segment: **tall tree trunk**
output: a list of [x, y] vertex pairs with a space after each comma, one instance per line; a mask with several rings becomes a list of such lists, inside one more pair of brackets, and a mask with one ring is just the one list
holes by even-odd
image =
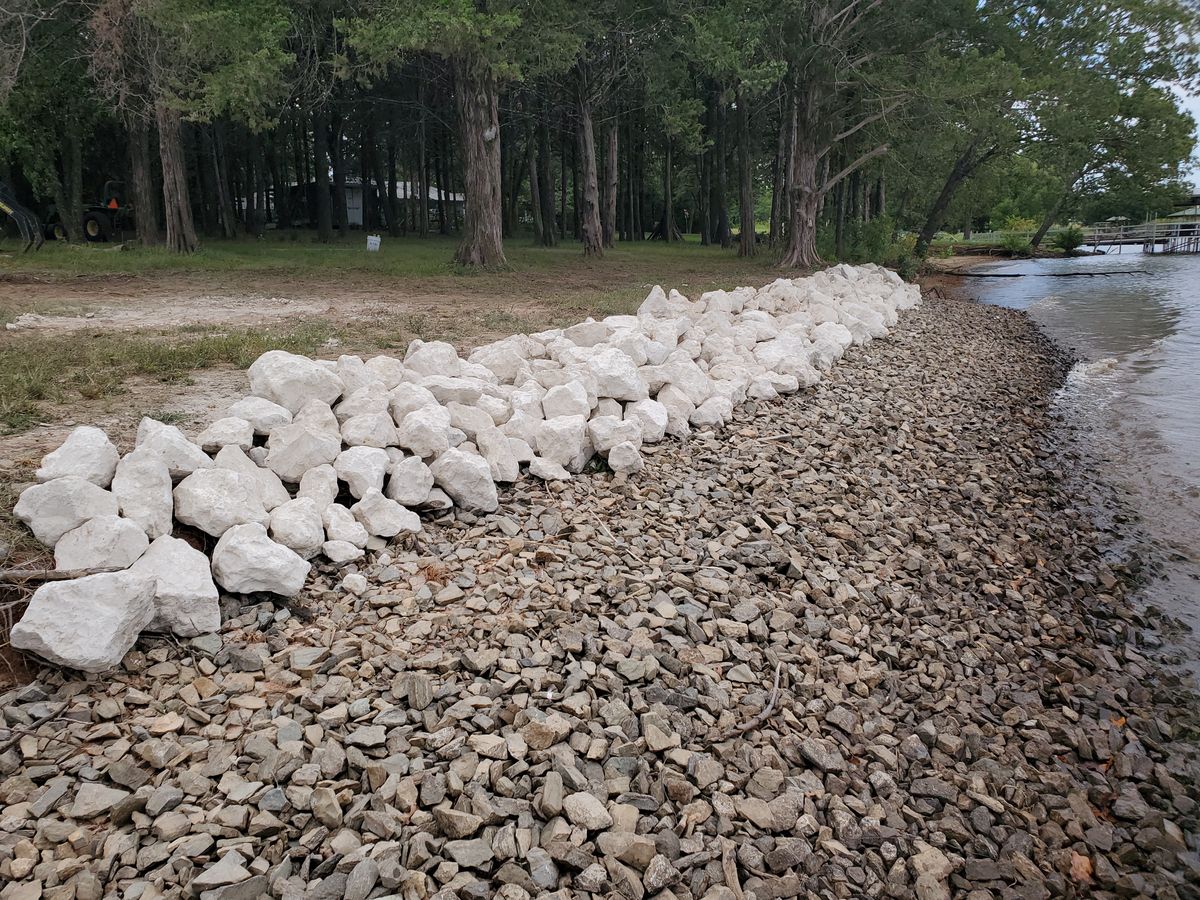
[[55, 203], [69, 243], [82, 243], [86, 240], [83, 225], [82, 182], [82, 150], [80, 138], [69, 129], [62, 144], [58, 164], [59, 172], [53, 186]]
[[711, 150], [700, 152], [697, 160], [698, 174], [697, 224], [700, 236], [700, 242], [702, 246], [710, 246], [713, 230], [711, 220], [711, 193], [712, 189], [711, 180]]
[[[396, 217], [396, 211], [390, 199], [395, 195], [389, 192], [389, 182], [384, 176], [384, 168], [381, 150], [377, 141], [375, 129], [369, 121], [365, 131], [363, 152], [371, 169], [371, 174], [375, 184], [377, 195], [380, 199], [379, 205], [388, 233], [393, 236], [398, 236], [400, 229]], [[364, 178], [364, 197], [366, 192]]]
[[534, 242], [541, 245], [544, 241], [544, 232], [537, 147], [537, 137], [535, 131], [535, 126], [531, 120], [527, 125], [526, 156], [526, 161], [530, 183], [530, 197], [534, 231]]
[[313, 114], [314, 186], [318, 239], [324, 243], [331, 242], [333, 235], [333, 225], [328, 156], [329, 138], [328, 121], [324, 109]]
[[717, 216], [715, 237], [723, 249], [732, 247], [732, 235], [729, 218], [727, 165], [728, 149], [728, 123], [727, 106], [723, 99], [722, 92], [718, 90], [717, 99], [717, 129], [716, 186], [716, 207], [714, 211]]
[[1071, 172], [1064, 180], [1062, 189], [1057, 199], [1048, 210], [1039, 227], [1031, 239], [1030, 244], [1031, 249], [1038, 249], [1058, 215], [1067, 197], [1078, 180], [1083, 177], [1083, 170]]
[[270, 169], [274, 202], [274, 216], [277, 230], [291, 228], [292, 215], [288, 185], [286, 150], [281, 151], [280, 145], [287, 133], [280, 127], [272, 136], [270, 148]]
[[129, 147], [136, 232], [141, 246], [153, 246], [160, 242], [159, 228], [158, 201], [155, 190], [150, 150], [150, 131], [146, 122], [136, 119], [130, 123], [130, 143]]
[[159, 133], [160, 158], [163, 175], [163, 192], [166, 228], [166, 246], [174, 252], [193, 253], [199, 246], [193, 222], [187, 179], [186, 164], [182, 139], [180, 113], [161, 102], [156, 105], [156, 116]]
[[417, 165], [419, 177], [415, 186], [410, 182], [409, 186], [410, 202], [414, 202], [411, 195], [415, 193], [415, 201], [416, 229], [421, 237], [428, 236], [430, 228], [429, 206], [430, 186], [429, 160], [427, 150], [427, 114], [425, 81], [423, 77], [418, 84], [418, 103], [419, 111], [418, 134], [418, 150]]
[[555, 200], [556, 190], [548, 118], [548, 112], [543, 104], [542, 112], [538, 124], [538, 146], [539, 196], [542, 207], [542, 245], [549, 247], [557, 246], [559, 238], [558, 223]]
[[835, 197], [835, 256], [839, 261], [846, 259], [845, 244], [846, 196], [847, 182], [843, 182], [837, 186]]
[[995, 146], [981, 153], [982, 140], [976, 137], [956, 160], [943, 185], [942, 189], [932, 205], [918, 236], [915, 249], [915, 255], [922, 260], [926, 257], [932, 240], [944, 222], [947, 211], [958, 188], [985, 162], [998, 152], [999, 148]]
[[818, 102], [816, 95], [817, 87], [812, 84], [797, 88], [797, 128], [794, 136], [790, 166], [792, 175], [789, 203], [789, 231], [781, 265], [786, 268], [812, 268], [820, 262], [816, 246], [817, 218], [823, 186], [818, 183], [819, 174], [820, 152], [816, 139]]
[[463, 240], [455, 256], [457, 263], [468, 266], [500, 266], [506, 263], [503, 247], [500, 201], [500, 158], [498, 108], [499, 104], [498, 89], [493, 75], [482, 65], [464, 57], [454, 59], [456, 101], [463, 154], [465, 216]]
[[400, 237], [406, 229], [406, 221], [407, 217], [400, 205], [398, 195], [397, 158], [398, 149], [396, 144], [394, 122], [389, 122], [388, 134], [386, 144], [387, 162], [386, 195], [388, 208], [390, 212], [390, 227], [389, 232], [392, 237]]
[[617, 214], [619, 186], [618, 139], [618, 122], [615, 112], [606, 128], [605, 153], [605, 188], [603, 198], [602, 224], [603, 242], [606, 248], [614, 248], [617, 231]]
[[748, 100], [744, 90], [739, 86], [736, 97], [738, 107], [739, 145], [740, 205], [740, 227], [738, 255], [744, 257], [753, 256], [756, 252], [756, 236], [750, 141], [749, 112]]
[[769, 245], [773, 248], [778, 246], [782, 238], [782, 230], [784, 199], [784, 171], [787, 148], [787, 136], [790, 112], [790, 99], [786, 91], [781, 95], [780, 110], [780, 120], [777, 138], [777, 148], [772, 171], [772, 197], [769, 232]]
[[340, 237], [345, 238], [348, 234], [349, 227], [346, 188], [346, 170], [343, 146], [343, 121], [340, 113], [331, 118], [328, 135], [331, 166], [333, 170], [333, 200], [334, 220]]
[[676, 230], [674, 222], [673, 190], [672, 183], [672, 144], [669, 135], [665, 144], [663, 164], [663, 192], [664, 196], [662, 220], [660, 224], [661, 238], [668, 243], [673, 242], [676, 238]]
[[207, 236], [220, 237], [222, 233], [221, 222], [221, 210], [219, 200], [221, 193], [218, 183], [217, 170], [213, 162], [215, 155], [215, 148], [211, 130], [206, 126], [199, 126], [196, 131], [198, 137], [195, 161], [196, 175], [204, 201], [200, 205], [203, 234]]
[[578, 165], [576, 171], [582, 175], [582, 191], [577, 190], [577, 195], [582, 194], [580, 206], [577, 213], [585, 256], [603, 256], [603, 238], [600, 209], [597, 165], [591, 105], [587, 95], [588, 89], [585, 72], [580, 68], [577, 107], [578, 116], [577, 133]]
[[224, 238], [231, 239], [237, 235], [237, 216], [232, 197], [230, 176], [228, 162], [228, 146], [224, 123], [219, 120], [212, 126], [214, 175], [217, 186], [217, 195], [221, 232]]

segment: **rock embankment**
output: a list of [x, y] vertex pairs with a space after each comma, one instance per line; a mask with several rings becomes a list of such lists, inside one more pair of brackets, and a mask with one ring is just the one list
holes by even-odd
[[684, 440], [645, 448], [643, 472], [542, 483], [527, 479], [507, 492], [499, 512], [428, 522], [416, 552], [377, 551], [339, 570], [322, 566], [293, 604], [230, 608], [221, 635], [143, 643], [102, 679], [54, 672], [0, 701], [16, 742], [0, 754], [0, 879], [10, 897], [534, 898], [1030, 897], [1194, 897], [1198, 875], [1194, 719], [1181, 691], [1138, 650], [1139, 619], [1126, 605], [1124, 573], [1103, 561], [1092, 526], [1060, 484], [1073, 461], [1055, 451], [1047, 400], [1062, 373], [1020, 314], [934, 299], [905, 316], [889, 338], [855, 348], [810, 392], [735, 408], [723, 432], [698, 427]]

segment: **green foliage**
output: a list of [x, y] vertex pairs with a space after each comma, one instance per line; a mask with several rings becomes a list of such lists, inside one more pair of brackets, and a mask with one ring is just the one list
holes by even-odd
[[1024, 235], [1010, 232], [1005, 234], [1000, 241], [1000, 245], [1003, 249], [1016, 256], [1025, 256], [1029, 255], [1030, 249], [1030, 241], [1028, 237]]
[[1082, 228], [1076, 225], [1070, 225], [1054, 234], [1052, 240], [1052, 245], [1058, 249], [1068, 253], [1074, 251], [1084, 244], [1084, 234]]

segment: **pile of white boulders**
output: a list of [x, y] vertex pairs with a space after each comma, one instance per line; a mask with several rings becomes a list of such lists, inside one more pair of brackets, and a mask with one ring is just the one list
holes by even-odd
[[[526, 471], [539, 479], [570, 479], [598, 455], [617, 473], [636, 473], [644, 465], [640, 447], [697, 428], [720, 428], [747, 397], [763, 401], [816, 383], [850, 346], [886, 334], [900, 310], [919, 304], [920, 291], [879, 266], [838, 266], [810, 277], [705, 294], [695, 301], [655, 286], [634, 315], [619, 315], [531, 335], [518, 335], [478, 348], [464, 361], [449, 343], [413, 341], [403, 358], [315, 360], [281, 351], [266, 352], [249, 369], [250, 392], [191, 441], [177, 427], [143, 419], [132, 451], [123, 457], [102, 430], [81, 426], [41, 462], [36, 484], [23, 491], [14, 512], [53, 553], [59, 570], [113, 570], [42, 585], [11, 635], [13, 645], [69, 667], [96, 672], [116, 666], [144, 629], [192, 637], [220, 628], [218, 591], [294, 596], [303, 588], [313, 557], [344, 565], [397, 536], [421, 531], [420, 513], [452, 508], [483, 514], [498, 509], [497, 483], [514, 482]], [[177, 522], [216, 539], [210, 556], [174, 533]]]

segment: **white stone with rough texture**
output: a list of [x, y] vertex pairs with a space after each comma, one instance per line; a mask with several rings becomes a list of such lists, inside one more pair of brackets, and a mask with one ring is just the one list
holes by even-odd
[[634, 362], [626, 353], [614, 348], [606, 348], [593, 354], [586, 364], [596, 381], [596, 393], [598, 397], [606, 397], [624, 401], [636, 401], [648, 398], [648, 387], [639, 376], [637, 367]]
[[344, 386], [336, 373], [309, 358], [279, 350], [273, 350], [262, 354], [248, 369], [251, 394], [274, 402], [295, 414], [308, 402], [315, 399], [331, 405], [343, 392]]
[[493, 481], [507, 483], [515, 482], [520, 476], [519, 464], [506, 435], [493, 425], [477, 432], [475, 441], [480, 453], [488, 463]]
[[404, 364], [401, 360], [385, 355], [380, 355], [367, 360], [365, 364], [383, 384], [386, 390], [391, 390], [401, 383], [405, 374]]
[[640, 447], [642, 440], [642, 427], [639, 421], [622, 420], [616, 416], [597, 416], [588, 421], [588, 433], [592, 444], [597, 453], [606, 453], [619, 443], [630, 442]]
[[327, 541], [322, 545], [321, 552], [324, 557], [336, 565], [343, 565], [361, 559], [365, 554], [365, 550], [345, 541], [336, 540], [334, 541]]
[[147, 417], [142, 419], [139, 425], [135, 444], [136, 448], [155, 453], [167, 466], [172, 478], [177, 481], [199, 469], [211, 467], [213, 463], [200, 447], [188, 440], [179, 429]]
[[351, 447], [385, 448], [396, 444], [397, 440], [396, 428], [390, 413], [385, 412], [359, 414], [350, 418], [342, 424], [341, 435], [343, 442]]
[[[380, 383], [362, 388], [342, 400], [334, 409], [335, 418], [344, 427], [347, 422], [357, 416], [372, 414], [384, 414], [390, 418], [389, 405], [390, 397]], [[388, 422], [394, 426], [394, 422]]]
[[373, 447], [351, 447], [340, 453], [333, 463], [333, 467], [339, 479], [345, 482], [351, 494], [356, 498], [360, 498], [372, 490], [382, 490], [385, 477], [390, 466], [390, 458], [385, 450]]
[[666, 433], [676, 437], [686, 436], [690, 431], [689, 420], [696, 407], [685, 393], [679, 388], [673, 384], [668, 384], [659, 391], [656, 399], [667, 411], [668, 419]]
[[440, 406], [425, 406], [406, 414], [397, 429], [397, 444], [424, 459], [444, 452], [450, 447], [449, 434], [451, 419], [449, 411]]
[[368, 492], [351, 508], [351, 512], [367, 531], [369, 535], [386, 538], [390, 538], [402, 533], [418, 533], [421, 529], [421, 523], [417, 514], [407, 509], [397, 502], [386, 497], [378, 490], [373, 489]]
[[180, 482], [174, 491], [175, 515], [180, 522], [196, 527], [213, 537], [221, 537], [230, 527], [250, 523], [266, 524], [269, 518], [256, 483], [252, 477], [229, 469], [214, 468], [197, 471]]
[[588, 416], [592, 409], [586, 386], [580, 380], [572, 380], [549, 388], [541, 399], [544, 419], [551, 419], [566, 416]]
[[326, 537], [322, 520], [321, 511], [313, 497], [299, 497], [282, 504], [271, 511], [269, 519], [269, 533], [271, 538], [278, 543], [289, 548], [305, 559], [310, 559], [320, 551]]
[[697, 407], [690, 417], [690, 424], [699, 427], [720, 427], [732, 416], [733, 404], [730, 399], [724, 396], [714, 395]]
[[138, 524], [146, 533], [150, 541], [172, 532], [174, 505], [170, 472], [157, 453], [144, 450], [134, 450], [119, 461], [112, 481], [111, 490], [119, 505], [120, 514]]
[[294, 596], [300, 592], [311, 568], [310, 564], [293, 551], [271, 540], [264, 525], [255, 523], [234, 526], [224, 533], [214, 549], [212, 559], [212, 570], [215, 581], [225, 590], [236, 593], [268, 592], [288, 597]]
[[303, 424], [295, 423], [272, 431], [268, 439], [267, 466], [284, 482], [297, 483], [309, 469], [325, 464], [331, 464], [342, 450], [340, 435], [309, 428]]
[[214, 453], [226, 446], [235, 446], [247, 452], [253, 444], [254, 430], [253, 424], [242, 418], [229, 416], [214, 421], [198, 435], [196, 441], [205, 452]]
[[153, 620], [155, 580], [127, 571], [92, 575], [76, 579], [43, 584], [35, 591], [21, 620], [11, 629], [10, 640], [13, 647], [34, 653], [54, 663], [92, 673], [101, 673], [115, 668], [134, 645], [140, 633]]
[[112, 569], [128, 569], [145, 551], [150, 544], [145, 531], [134, 521], [114, 515], [106, 515], [91, 519], [60, 537], [54, 548], [55, 566], [57, 570]]
[[640, 471], [644, 465], [643, 459], [638, 448], [632, 442], [626, 442], [617, 445], [610, 450], [607, 459], [610, 468], [617, 473], [628, 474]]
[[407, 414], [422, 407], [439, 405], [436, 399], [430, 391], [418, 384], [405, 382], [398, 385], [388, 394], [389, 400], [389, 410], [395, 423], [399, 424]]
[[384, 383], [377, 373], [371, 368], [366, 365], [360, 357], [348, 355], [341, 355], [334, 365], [334, 372], [342, 383], [343, 387], [343, 396], [348, 396], [365, 388], [377, 388], [382, 391], [386, 390]]
[[14, 509], [14, 515], [29, 528], [41, 543], [53, 548], [65, 533], [79, 527], [90, 519], [102, 516], [117, 515], [119, 511], [118, 502], [113, 494], [78, 476], [65, 476], [43, 483], [30, 486], [22, 492]]
[[530, 475], [543, 480], [570, 480], [573, 476], [562, 465], [539, 456], [535, 456], [530, 462], [528, 469]]
[[311, 400], [302, 407], [295, 415], [293, 419], [293, 425], [303, 425], [312, 430], [327, 433], [340, 438], [340, 424], [330, 405], [320, 400]]
[[120, 457], [119, 452], [103, 430], [89, 426], [81, 426], [74, 429], [57, 449], [44, 456], [35, 475], [37, 481], [42, 482], [65, 476], [80, 477], [102, 488], [109, 488]]
[[337, 472], [331, 464], [325, 464], [313, 468], [306, 472], [300, 481], [296, 497], [307, 497], [313, 499], [317, 506], [319, 511], [323, 513], [326, 507], [335, 501], [339, 491]]
[[356, 519], [349, 509], [337, 503], [331, 503], [322, 512], [322, 521], [325, 528], [327, 539], [331, 541], [344, 541], [360, 548], [365, 548], [370, 536], [363, 525]]
[[406, 370], [419, 376], [440, 375], [455, 377], [460, 374], [462, 363], [452, 345], [444, 342], [426, 342], [414, 339], [407, 350], [403, 364]]
[[155, 586], [153, 598], [154, 615], [146, 630], [172, 633], [180, 637], [190, 637], [218, 631], [221, 623], [218, 591], [213, 581], [208, 557], [184, 540], [165, 535], [152, 542], [146, 552], [135, 562], [130, 571], [153, 579]]
[[539, 423], [537, 434], [537, 447], [538, 455], [569, 469], [587, 442], [587, 419], [581, 415], [567, 415], [547, 419]]
[[459, 505], [472, 512], [494, 512], [498, 507], [498, 496], [487, 460], [478, 455], [451, 448], [440, 455], [430, 467], [436, 483]]
[[260, 499], [265, 510], [269, 512], [290, 499], [290, 495], [277, 475], [269, 469], [262, 467], [237, 447], [227, 446], [217, 453], [214, 459], [215, 467], [231, 470], [250, 477], [256, 482]]
[[482, 393], [481, 384], [476, 379], [438, 375], [430, 375], [422, 378], [419, 384], [430, 392], [440, 404], [447, 404], [453, 402], [469, 405], [475, 404], [479, 399]]
[[624, 418], [628, 421], [633, 421], [639, 424], [643, 443], [654, 443], [662, 440], [665, 435], [668, 422], [668, 414], [666, 409], [658, 400], [646, 399], [627, 405], [624, 410]]
[[423, 503], [428, 497], [430, 491], [434, 484], [433, 473], [421, 458], [410, 456], [392, 464], [388, 471], [388, 478], [385, 494], [388, 498], [407, 507], [416, 507]]
[[275, 428], [290, 424], [293, 418], [291, 411], [265, 398], [253, 396], [248, 396], [230, 405], [226, 412], [227, 416], [239, 418], [250, 422], [256, 435], [266, 436]]

